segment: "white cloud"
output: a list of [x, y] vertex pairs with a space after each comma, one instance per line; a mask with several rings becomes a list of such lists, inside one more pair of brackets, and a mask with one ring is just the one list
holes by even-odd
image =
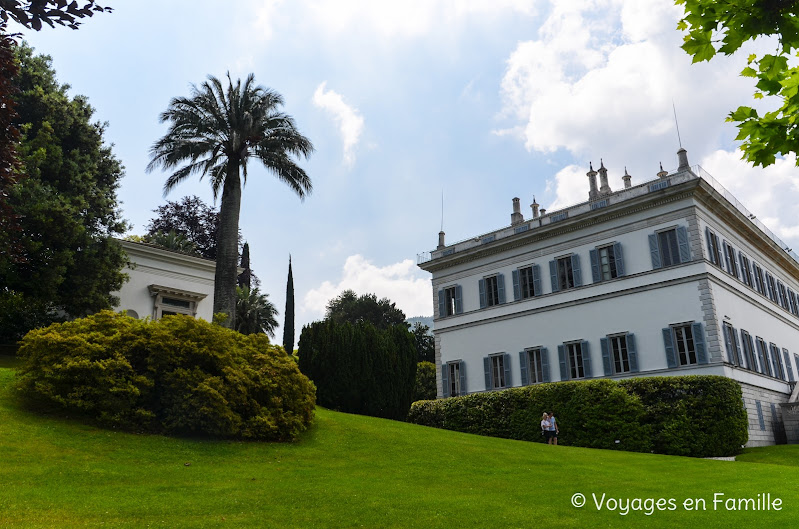
[[429, 279], [421, 277], [414, 261], [410, 259], [382, 267], [376, 266], [361, 255], [356, 254], [347, 258], [343, 267], [341, 278], [336, 285], [329, 281], [324, 281], [319, 287], [312, 289], [305, 294], [303, 302], [303, 310], [321, 317], [324, 313], [327, 303], [346, 289], [351, 289], [359, 295], [373, 293], [379, 298], [387, 297], [409, 316], [428, 315], [433, 313], [431, 288]]
[[313, 104], [331, 114], [338, 126], [343, 143], [344, 158], [345, 164], [351, 167], [355, 161], [355, 150], [364, 127], [364, 120], [357, 110], [346, 103], [341, 95], [332, 90], [325, 91], [326, 81], [320, 84], [316, 89], [313, 96]]

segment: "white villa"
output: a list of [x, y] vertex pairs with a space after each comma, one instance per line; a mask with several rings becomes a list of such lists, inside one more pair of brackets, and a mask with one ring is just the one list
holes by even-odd
[[191, 256], [164, 249], [150, 244], [121, 240], [119, 241], [131, 262], [131, 266], [122, 270], [129, 275], [129, 279], [115, 295], [121, 299], [117, 310], [125, 311], [129, 315], [136, 318], [149, 317], [154, 320], [160, 319], [163, 315], [174, 314], [185, 314], [211, 321], [213, 317], [213, 300], [215, 269], [215, 262], [204, 258]]
[[525, 221], [515, 197], [510, 226], [447, 246], [441, 231], [437, 250], [420, 256], [419, 266], [432, 274], [438, 397], [447, 397], [543, 382], [604, 377], [614, 379], [637, 376], [690, 375], [722, 375], [740, 382], [749, 419], [749, 446], [772, 444], [786, 437], [792, 442], [799, 442], [799, 408], [796, 385], [799, 349], [799, 256], [769, 231], [726, 190], [698, 166], [690, 167], [685, 149], [679, 149], [679, 169], [671, 173], [661, 170], [656, 179], [634, 187], [625, 169], [622, 190], [611, 191], [605, 166], [588, 172], [589, 201], [551, 213], [532, 203], [532, 217]]

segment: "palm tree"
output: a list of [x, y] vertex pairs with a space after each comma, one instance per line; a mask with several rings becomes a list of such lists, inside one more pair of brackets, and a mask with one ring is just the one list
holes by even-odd
[[234, 86], [228, 73], [228, 86], [225, 90], [219, 80], [211, 75], [199, 88], [193, 85], [191, 98], [177, 97], [172, 99], [166, 111], [161, 114], [160, 122], [171, 122], [168, 132], [152, 146], [148, 172], [160, 167], [166, 170], [175, 170], [164, 183], [164, 195], [192, 174], [209, 177], [216, 200], [221, 190], [214, 298], [214, 312], [227, 314], [226, 326], [232, 326], [235, 321], [239, 222], [242, 187], [247, 178], [247, 161], [254, 156], [280, 180], [286, 184], [302, 199], [312, 191], [311, 179], [294, 160], [303, 157], [307, 159], [314, 150], [310, 140], [299, 133], [292, 117], [278, 110], [284, 103], [280, 94], [256, 84], [251, 73], [243, 83], [239, 79]]
[[268, 298], [268, 294], [261, 294], [257, 288], [237, 287], [237, 302], [235, 322], [233, 328], [243, 334], [263, 333], [274, 338], [274, 330], [278, 325], [277, 320], [278, 312], [276, 308]]

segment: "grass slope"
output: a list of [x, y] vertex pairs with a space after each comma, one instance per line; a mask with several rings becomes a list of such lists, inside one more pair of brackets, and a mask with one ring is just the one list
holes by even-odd
[[[477, 527], [791, 527], [799, 515], [799, 489], [796, 470], [798, 451], [754, 451], [742, 458], [787, 464], [725, 462], [543, 445], [462, 434], [318, 409], [316, 425], [298, 444], [268, 444], [206, 441], [135, 435], [103, 430], [62, 419], [42, 417], [20, 410], [8, 389], [14, 372], [6, 366], [0, 372], [0, 527], [257, 527], [261, 528], [312, 527]], [[679, 509], [651, 514], [598, 511], [591, 498], [591, 492], [621, 498], [676, 498]], [[783, 511], [755, 512], [713, 511], [712, 499], [714, 491], [737, 497], [752, 497], [762, 491], [783, 499]], [[686, 511], [680, 502], [691, 497], [707, 499], [706, 511]], [[569, 500], [578, 491], [588, 496], [588, 503], [579, 510]]]

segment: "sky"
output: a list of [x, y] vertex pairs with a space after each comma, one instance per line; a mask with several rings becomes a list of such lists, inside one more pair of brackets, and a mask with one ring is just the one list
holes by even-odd
[[186, 96], [209, 76], [241, 78], [253, 72], [257, 83], [283, 94], [286, 111], [317, 149], [310, 158], [299, 162], [313, 180], [313, 193], [303, 201], [256, 162], [250, 164], [241, 207], [241, 232], [250, 246], [252, 267], [283, 320], [288, 260], [292, 255], [297, 337], [303, 325], [322, 318], [327, 302], [347, 288], [391, 299], [410, 317], [433, 315], [430, 275], [417, 267], [417, 254], [435, 249], [442, 221], [448, 244], [510, 225], [513, 197], [520, 197], [526, 219], [533, 199], [550, 211], [587, 200], [589, 162], [607, 166], [612, 190], [620, 188], [625, 167], [635, 184], [654, 179], [661, 162], [667, 171], [677, 168], [678, 134], [692, 164], [698, 164], [735, 195], [753, 213], [787, 243], [799, 248], [799, 181], [793, 155], [764, 170], [741, 161], [734, 124], [724, 123], [728, 113], [742, 104], [767, 108], [768, 100], [754, 105], [751, 80], [738, 76], [749, 52], [774, 48], [767, 40], [749, 44], [736, 55], [692, 65], [676, 26], [682, 10], [668, 0], [230, 0], [188, 0], [112, 2], [114, 13], [95, 15], [75, 31], [64, 28], [24, 31], [24, 37], [39, 53], [51, 55], [60, 82], [71, 85], [71, 94], [87, 95], [99, 121], [107, 122], [106, 139], [127, 170], [118, 193], [131, 234], [143, 234], [157, 206], [193, 194], [213, 205], [209, 180], [190, 179], [163, 197], [164, 172], [146, 173], [150, 147], [167, 130], [158, 118], [173, 96]]

